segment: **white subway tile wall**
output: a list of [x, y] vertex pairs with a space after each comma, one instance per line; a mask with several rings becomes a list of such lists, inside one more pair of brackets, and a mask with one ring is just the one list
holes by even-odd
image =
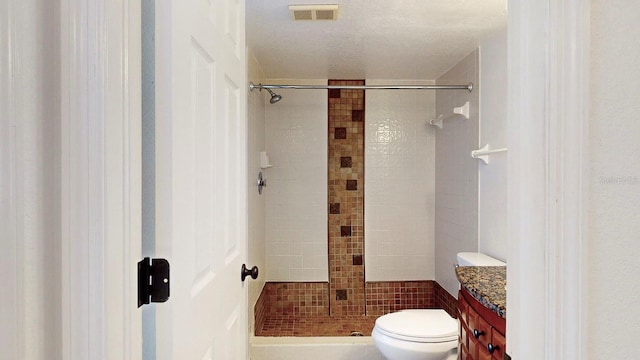
[[[260, 170], [260, 158], [259, 153], [265, 149], [265, 95], [257, 91], [253, 91], [248, 94], [248, 167], [249, 180], [247, 178], [248, 194], [248, 266], [257, 266], [262, 272], [265, 268], [265, 197], [258, 194], [256, 185], [257, 175]], [[248, 324], [250, 333], [254, 331], [254, 305], [259, 297], [265, 282], [265, 276], [260, 276], [257, 280], [248, 282], [249, 310]], [[248, 51], [248, 70], [249, 80], [255, 83], [264, 82], [264, 75], [258, 62], [251, 51]]]
[[470, 152], [479, 148], [479, 97], [478, 84], [479, 80], [478, 59], [479, 53], [476, 49], [436, 80], [437, 84], [465, 84], [472, 81], [475, 86], [474, 92], [462, 91], [436, 91], [436, 115], [442, 114], [446, 117], [452, 114], [453, 107], [463, 106], [466, 101], [470, 101], [470, 115], [469, 120], [459, 116], [444, 121], [443, 128], [436, 131], [435, 172], [436, 176], [435, 185], [435, 254], [435, 280], [453, 296], [457, 296], [458, 284], [453, 268], [456, 261], [456, 253], [463, 251], [478, 252], [478, 160], [471, 158]]
[[327, 112], [328, 106], [326, 90], [276, 90], [283, 98], [279, 103], [266, 105], [266, 150], [273, 166], [263, 171], [268, 183], [263, 193], [266, 200], [265, 210], [266, 226], [266, 268], [264, 272], [267, 281], [328, 281], [327, 228], [327, 136]]
[[[435, 115], [435, 95], [433, 91], [395, 90], [370, 90], [366, 92], [365, 125], [365, 281], [433, 280], [434, 272], [435, 141], [435, 129], [427, 124]], [[400, 84], [409, 85], [434, 84], [431, 82], [366, 80], [368, 85]]]

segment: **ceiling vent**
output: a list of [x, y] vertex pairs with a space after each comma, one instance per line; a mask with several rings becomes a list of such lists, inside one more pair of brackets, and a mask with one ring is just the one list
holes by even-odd
[[292, 19], [296, 21], [301, 20], [337, 20], [338, 10], [338, 4], [312, 5], [308, 5], [289, 5], [289, 9]]

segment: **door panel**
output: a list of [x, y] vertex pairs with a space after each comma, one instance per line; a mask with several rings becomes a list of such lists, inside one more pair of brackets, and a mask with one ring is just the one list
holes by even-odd
[[[214, 193], [211, 187], [213, 183], [213, 143], [212, 139], [214, 106], [213, 88], [215, 87], [214, 68], [214, 62], [210, 55], [194, 40], [192, 40], [191, 59], [191, 91], [193, 118], [195, 122], [195, 127], [193, 135], [195, 139], [195, 152], [194, 157], [196, 172], [193, 182], [194, 199], [199, 199], [195, 202], [196, 211], [194, 227], [196, 231], [195, 238], [196, 243], [194, 256], [196, 260], [195, 264], [196, 272], [196, 285], [203, 279], [210, 279], [215, 272], [215, 265], [213, 255], [213, 215]], [[207, 282], [199, 285], [204, 286]]]
[[240, 268], [246, 257], [246, 118], [245, 110], [246, 94], [244, 27], [244, 1], [183, 0], [156, 2], [156, 257], [166, 257], [171, 263], [171, 296], [168, 302], [157, 307], [157, 359], [247, 359], [247, 292], [240, 279]]

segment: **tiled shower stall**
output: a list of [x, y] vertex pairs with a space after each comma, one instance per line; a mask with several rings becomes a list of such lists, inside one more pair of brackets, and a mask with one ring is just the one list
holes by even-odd
[[[265, 107], [265, 148], [274, 167], [263, 170], [269, 182], [265, 192], [265, 223], [266, 283], [255, 305], [255, 336], [347, 336], [355, 333], [370, 335], [376, 317], [387, 313], [410, 308], [445, 308], [455, 317], [456, 300], [435, 281], [434, 251], [435, 169], [435, 130], [426, 125], [436, 112], [436, 92], [412, 90], [395, 91], [379, 90], [364, 90], [280, 90], [283, 101]], [[434, 82], [367, 80], [366, 84], [402, 83], [407, 85], [430, 84]], [[328, 85], [365, 85], [365, 80], [329, 80]], [[268, 82], [287, 84], [287, 80], [277, 79]]]
[[[506, 29], [487, 41], [434, 80], [335, 80], [267, 79], [255, 58], [249, 59], [250, 79], [253, 83], [317, 85], [337, 84], [398, 85], [462, 84], [474, 82], [474, 91], [438, 91], [392, 90], [343, 91], [278, 89], [283, 99], [275, 104], [269, 104], [265, 93], [251, 92], [249, 101], [250, 173], [262, 171], [268, 183], [261, 196], [257, 194], [255, 179], [249, 179], [249, 261], [260, 266], [261, 278], [249, 284], [250, 321], [252, 359], [321, 358], [382, 359], [369, 336], [377, 316], [408, 308], [443, 308], [455, 317], [457, 287], [454, 270], [455, 254], [462, 251], [481, 251], [504, 260], [506, 250], [505, 225], [497, 220], [505, 218], [506, 156], [495, 156], [489, 167], [470, 157], [470, 152], [486, 144], [499, 147], [504, 144], [506, 81]], [[470, 118], [450, 117], [452, 109], [469, 101]], [[267, 150], [273, 167], [260, 168], [258, 152]], [[427, 124], [440, 115], [448, 117], [442, 129]], [[354, 331], [366, 337], [351, 337]], [[488, 221], [483, 213], [493, 215]]]

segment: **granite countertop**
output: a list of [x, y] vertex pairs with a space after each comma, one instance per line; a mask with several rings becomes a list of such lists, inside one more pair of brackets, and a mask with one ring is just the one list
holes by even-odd
[[482, 304], [503, 318], [506, 318], [506, 266], [491, 266], [485, 267], [461, 266], [456, 268], [456, 275], [462, 287], [467, 290], [470, 294]]

